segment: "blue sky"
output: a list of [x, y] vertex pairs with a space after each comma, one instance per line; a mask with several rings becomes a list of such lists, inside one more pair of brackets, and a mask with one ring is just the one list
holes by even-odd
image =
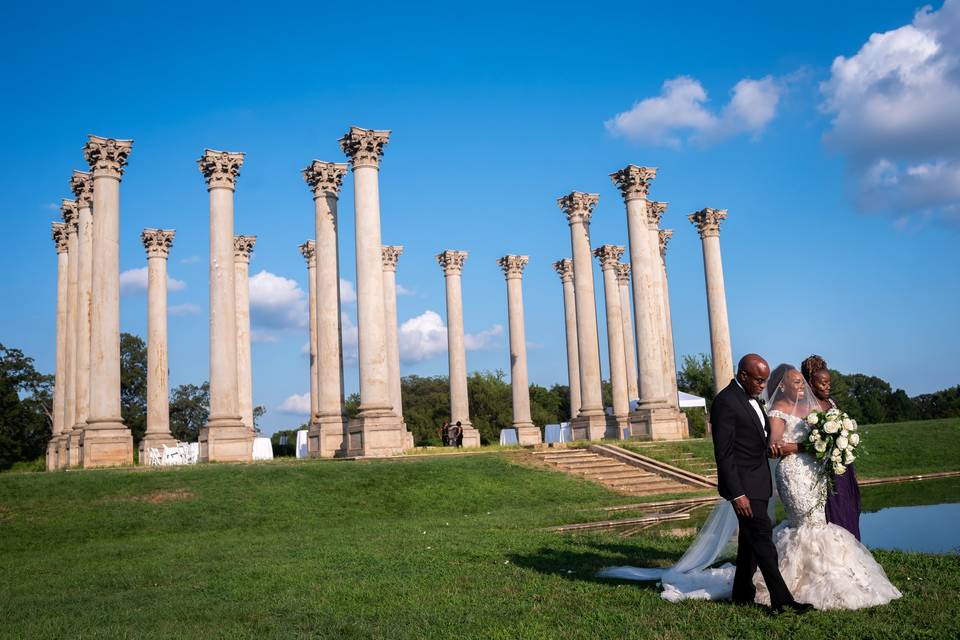
[[[445, 374], [446, 356], [433, 312], [445, 318], [442, 273], [433, 256], [447, 247], [470, 251], [463, 278], [469, 370], [509, 369], [505, 283], [494, 259], [511, 252], [531, 256], [524, 280], [530, 380], [544, 385], [565, 381], [561, 284], [550, 263], [570, 254], [568, 227], [554, 200], [573, 189], [601, 194], [592, 225], [593, 244], [626, 243], [625, 209], [607, 174], [631, 162], [660, 168], [650, 197], [671, 202], [663, 224], [676, 231], [667, 256], [677, 355], [710, 351], [699, 239], [685, 215], [706, 206], [730, 209], [721, 235], [734, 354], [757, 350], [774, 363], [821, 352], [835, 368], [878, 375], [914, 394], [960, 383], [958, 220], [960, 216], [960, 10], [956, 1], [923, 10], [914, 2], [718, 5], [714, 3], [603, 5], [574, 4], [364, 5], [366, 14], [346, 5], [173, 4], [11, 5], [1, 30], [0, 61], [7, 96], [0, 104], [9, 139], [0, 151], [0, 190], [6, 226], [0, 240], [1, 296], [10, 306], [0, 319], [0, 342], [25, 349], [45, 372], [53, 369], [56, 260], [49, 229], [72, 169], [85, 169], [80, 150], [88, 133], [136, 140], [121, 190], [121, 270], [128, 272], [147, 264], [138, 233], [145, 227], [176, 228], [169, 273], [182, 284], [170, 292], [171, 384], [204, 381], [207, 374], [207, 193], [195, 161], [206, 147], [247, 153], [236, 194], [236, 232], [260, 236], [254, 254], [254, 402], [266, 406], [265, 431], [296, 425], [303, 419], [287, 410], [309, 389], [305, 306], [306, 268], [297, 246], [312, 235], [313, 203], [299, 172], [312, 159], [345, 161], [335, 141], [352, 125], [394, 130], [380, 172], [383, 242], [407, 247], [398, 268], [400, 323], [407, 323], [402, 373]], [[122, 329], [146, 336], [146, 297], [130, 272], [121, 304]], [[342, 278], [354, 282], [352, 183], [348, 178], [341, 203]], [[347, 392], [357, 390], [357, 366], [346, 363]], [[597, 306], [603, 328], [603, 290], [597, 268]], [[346, 301], [343, 311], [355, 321], [355, 305]]]

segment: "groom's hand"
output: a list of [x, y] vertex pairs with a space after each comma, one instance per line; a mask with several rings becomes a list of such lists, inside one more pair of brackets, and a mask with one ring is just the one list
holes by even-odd
[[745, 496], [740, 496], [733, 501], [733, 507], [737, 515], [746, 518], [752, 518], [752, 510], [749, 499]]

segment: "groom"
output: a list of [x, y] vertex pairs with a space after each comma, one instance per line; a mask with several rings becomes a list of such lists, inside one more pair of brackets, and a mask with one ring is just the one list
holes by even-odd
[[770, 593], [772, 612], [778, 614], [788, 609], [802, 614], [813, 607], [794, 600], [779, 571], [777, 551], [772, 539], [772, 526], [767, 513], [767, 505], [772, 493], [772, 480], [767, 460], [769, 424], [758, 397], [763, 390], [770, 373], [768, 363], [757, 354], [749, 354], [740, 359], [736, 378], [714, 398], [710, 414], [720, 496], [731, 501], [738, 519], [739, 531], [736, 570], [732, 594], [733, 602], [739, 604], [753, 603], [755, 596], [753, 577], [758, 567]]

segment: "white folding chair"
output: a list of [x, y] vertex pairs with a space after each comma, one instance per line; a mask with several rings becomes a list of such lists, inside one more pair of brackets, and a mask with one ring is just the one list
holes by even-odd
[[181, 464], [181, 458], [177, 448], [168, 447], [167, 445], [163, 444], [162, 465], [177, 465]]
[[148, 448], [148, 464], [151, 466], [160, 466], [162, 462], [160, 451], [156, 448]]

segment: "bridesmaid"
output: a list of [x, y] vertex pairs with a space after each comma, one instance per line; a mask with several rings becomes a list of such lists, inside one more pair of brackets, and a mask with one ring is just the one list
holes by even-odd
[[[835, 491], [828, 493], [825, 509], [827, 522], [843, 527], [861, 541], [859, 522], [861, 507], [860, 493], [853, 464], [850, 464], [844, 474], [833, 476]], [[830, 373], [823, 358], [813, 354], [802, 362], [801, 368], [802, 374], [811, 387], [823, 411], [835, 408], [836, 404], [830, 395], [831, 387]]]

